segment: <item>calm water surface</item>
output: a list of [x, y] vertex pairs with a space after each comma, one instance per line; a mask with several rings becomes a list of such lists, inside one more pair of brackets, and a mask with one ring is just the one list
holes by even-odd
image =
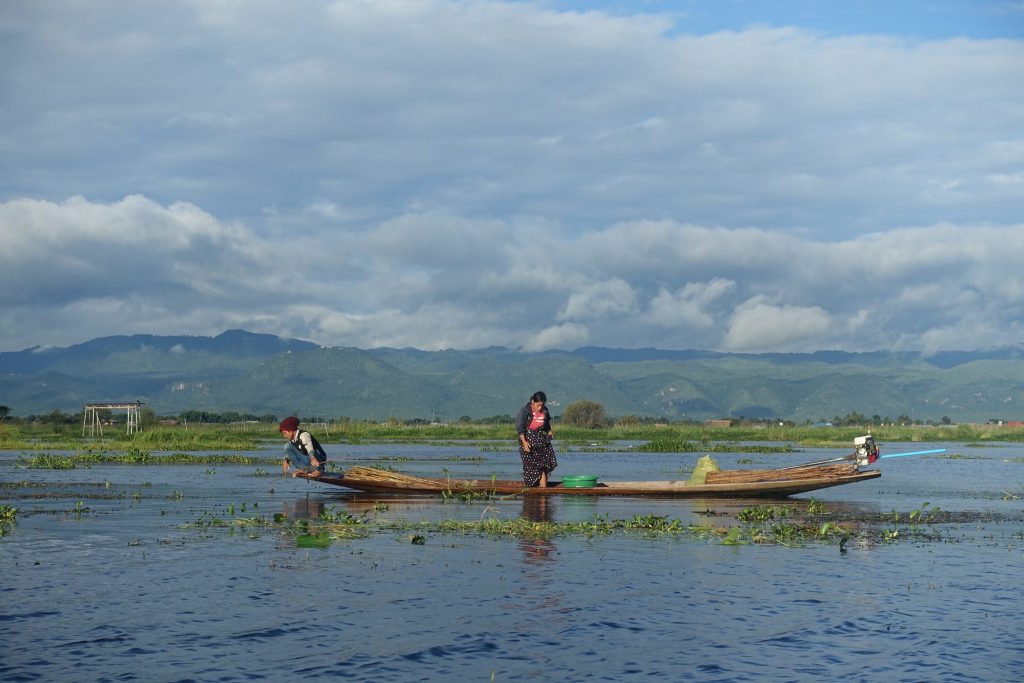
[[[391, 499], [382, 510], [370, 498], [323, 485], [276, 477], [276, 462], [260, 466], [97, 466], [63, 472], [19, 468], [20, 453], [0, 453], [0, 503], [19, 507], [17, 522], [0, 541], [0, 681], [219, 681], [335, 678], [365, 681], [461, 680], [612, 681], [1024, 681], [1020, 597], [1024, 579], [1024, 454], [1019, 447], [889, 443], [882, 454], [945, 447], [954, 458], [914, 457], [881, 460], [879, 479], [795, 497], [796, 506], [813, 497], [829, 507], [876, 513], [934, 508], [965, 513], [964, 521], [943, 525], [942, 540], [847, 546], [725, 546], [716, 541], [632, 534], [528, 540], [427, 533], [425, 545], [413, 545], [408, 532], [385, 532], [316, 549], [297, 549], [294, 537], [269, 529], [214, 529], [193, 525], [200, 517], [284, 513], [294, 520], [332, 509], [399, 521], [527, 517], [557, 521], [663, 515], [697, 525], [727, 519], [750, 502], [681, 500], [553, 498], [546, 505], [518, 500], [444, 504], [435, 498]], [[327, 450], [342, 467], [380, 456], [410, 474], [516, 478], [519, 458], [512, 452], [482, 452], [477, 446], [330, 446]], [[560, 474], [597, 474], [606, 480], [686, 478], [698, 455], [560, 452]], [[722, 467], [782, 466], [842, 455], [846, 452], [822, 449], [783, 455], [715, 454]]]

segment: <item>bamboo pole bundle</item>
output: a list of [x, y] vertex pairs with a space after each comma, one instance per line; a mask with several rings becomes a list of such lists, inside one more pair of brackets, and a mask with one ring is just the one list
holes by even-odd
[[373, 468], [358, 466], [353, 466], [346, 470], [344, 476], [347, 479], [357, 480], [397, 488], [410, 488], [442, 491], [449, 487], [446, 483], [438, 480], [421, 478], [410, 475]]

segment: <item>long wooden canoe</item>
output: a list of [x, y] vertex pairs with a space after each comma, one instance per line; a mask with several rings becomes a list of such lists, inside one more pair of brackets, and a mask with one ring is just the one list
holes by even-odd
[[594, 487], [580, 488], [566, 487], [559, 481], [552, 481], [548, 487], [526, 487], [519, 480], [424, 478], [357, 467], [340, 476], [324, 474], [311, 481], [377, 494], [436, 494], [485, 493], [499, 495], [549, 496], [554, 495], [599, 496], [617, 496], [757, 498], [783, 498], [791, 495], [878, 478], [882, 473], [877, 470], [860, 471], [855, 464], [843, 464], [764, 470], [726, 470], [707, 473], [705, 484], [690, 484], [685, 480], [655, 481], [618, 481], [600, 482]]

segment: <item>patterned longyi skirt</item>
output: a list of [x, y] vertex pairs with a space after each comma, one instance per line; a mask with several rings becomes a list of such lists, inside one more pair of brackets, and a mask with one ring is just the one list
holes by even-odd
[[557, 466], [557, 459], [548, 433], [539, 431], [527, 430], [524, 435], [531, 448], [529, 452], [525, 451], [520, 442], [519, 451], [523, 467], [523, 481], [526, 486], [535, 486], [539, 484], [542, 472], [552, 472]]

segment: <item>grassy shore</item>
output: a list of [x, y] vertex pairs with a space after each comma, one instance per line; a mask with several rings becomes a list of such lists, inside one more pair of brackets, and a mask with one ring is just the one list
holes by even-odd
[[[766, 453], [783, 450], [790, 445], [806, 447], [848, 447], [855, 437], [871, 432], [880, 444], [888, 442], [946, 442], [957, 443], [1024, 442], [1024, 428], [984, 425], [848, 427], [764, 426], [709, 427], [700, 425], [640, 425], [585, 429], [555, 423], [557, 441], [567, 445], [615, 450], [614, 444], [624, 441], [637, 445], [636, 450], [678, 451], [682, 452], [714, 450], [712, 443], [763, 442]], [[76, 452], [139, 451], [234, 451], [255, 450], [269, 443], [283, 443], [275, 424], [221, 425], [155, 426], [133, 435], [127, 435], [110, 426], [102, 437], [82, 437], [80, 426], [24, 425], [7, 423], [0, 425], [0, 450], [56, 450]], [[310, 426], [310, 430], [322, 443], [422, 443], [484, 441], [513, 444], [515, 436], [512, 425], [462, 423], [435, 425], [411, 425], [363, 422], [341, 422]]]

